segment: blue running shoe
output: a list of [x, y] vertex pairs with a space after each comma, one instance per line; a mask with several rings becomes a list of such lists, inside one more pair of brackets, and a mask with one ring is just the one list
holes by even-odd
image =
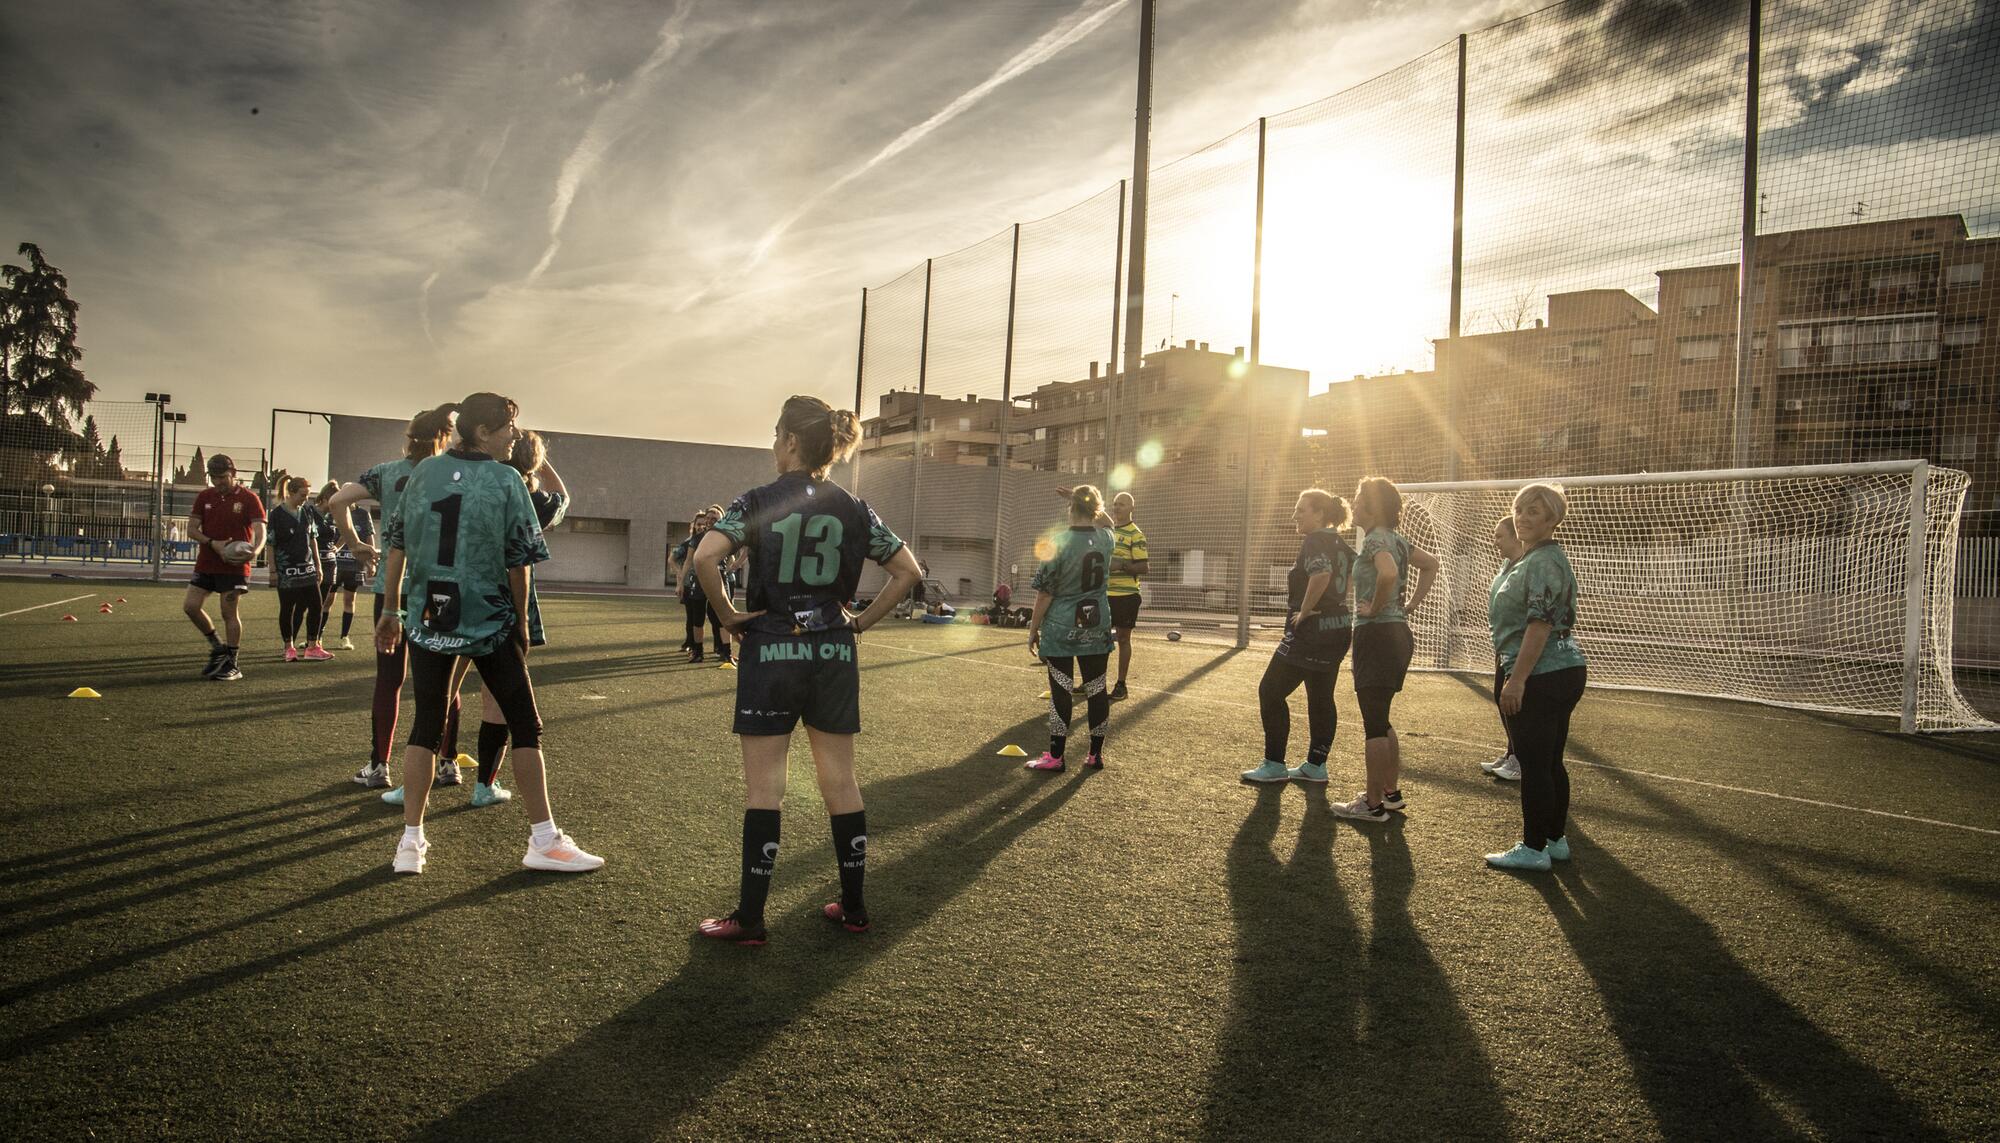
[[1325, 784], [1328, 780], [1327, 770], [1323, 763], [1306, 762], [1297, 767], [1289, 768], [1287, 776], [1292, 780], [1316, 784]]
[[475, 782], [470, 804], [475, 808], [500, 804], [509, 801], [513, 795], [511, 791], [500, 786], [497, 780], [491, 785]]
[[1531, 849], [1524, 844], [1518, 844], [1504, 853], [1486, 854], [1485, 859], [1490, 866], [1502, 869], [1522, 871], [1548, 871], [1551, 867], [1551, 860], [1548, 852]]
[[381, 795], [381, 799], [384, 803], [394, 806], [401, 806], [405, 804], [404, 787], [398, 786]]
[[1553, 861], [1567, 861], [1571, 859], [1571, 848], [1565, 836], [1550, 840], [1547, 844], [1544, 852]]
[[1293, 774], [1283, 763], [1266, 759], [1257, 767], [1241, 772], [1240, 776], [1243, 781], [1258, 783], [1277, 783], [1289, 781]]

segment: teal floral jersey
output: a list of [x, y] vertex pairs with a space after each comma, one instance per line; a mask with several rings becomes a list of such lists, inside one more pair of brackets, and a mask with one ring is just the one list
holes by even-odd
[[1534, 547], [1500, 573], [1489, 592], [1489, 622], [1494, 647], [1503, 670], [1511, 675], [1529, 623], [1537, 620], [1551, 625], [1550, 636], [1531, 673], [1538, 675], [1585, 665], [1585, 658], [1572, 637], [1576, 618], [1577, 580], [1561, 545], [1553, 540]]
[[[1404, 605], [1408, 583], [1408, 567], [1411, 544], [1403, 535], [1391, 529], [1377, 528], [1369, 531], [1364, 537], [1355, 566], [1353, 581], [1356, 612], [1353, 622], [1356, 626], [1380, 623], [1406, 623]], [[1368, 605], [1375, 596], [1379, 578], [1374, 558], [1378, 552], [1387, 552], [1393, 560], [1396, 573], [1395, 590], [1389, 603], [1373, 616], [1363, 616], [1359, 610]]]

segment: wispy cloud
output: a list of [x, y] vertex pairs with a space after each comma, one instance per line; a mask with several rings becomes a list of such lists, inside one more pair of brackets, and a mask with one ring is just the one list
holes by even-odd
[[597, 168], [607, 151], [626, 130], [660, 69], [681, 52], [685, 42], [684, 29], [692, 9], [691, 0], [682, 0], [660, 30], [654, 51], [632, 74], [623, 89], [600, 105], [579, 141], [562, 165], [548, 210], [548, 242], [541, 257], [524, 280], [530, 284], [542, 276], [561, 247], [561, 234], [578, 190]]

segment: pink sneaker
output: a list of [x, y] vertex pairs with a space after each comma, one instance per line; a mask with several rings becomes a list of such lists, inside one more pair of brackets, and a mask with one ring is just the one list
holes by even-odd
[[732, 914], [728, 917], [704, 919], [697, 930], [702, 936], [745, 946], [761, 946], [767, 942], [767, 929], [761, 921], [753, 925], [746, 925]]
[[1026, 763], [1024, 768], [1034, 771], [1053, 772], [1062, 772], [1066, 769], [1064, 759], [1055, 757], [1045, 750], [1040, 757], [1033, 761]]
[[287, 646], [284, 652], [284, 661], [289, 663], [297, 661], [299, 657], [298, 653], [295, 647]]
[[300, 654], [299, 659], [306, 661], [320, 662], [333, 660], [335, 656], [320, 646], [310, 646]]
[[1104, 764], [1101, 758], [1095, 754], [1089, 754], [1084, 765], [1087, 769], [1100, 770], [1103, 768]]
[[823, 906], [822, 915], [828, 921], [842, 926], [846, 931], [856, 933], [866, 932], [870, 926], [869, 920], [865, 914], [858, 915], [848, 913], [839, 902], [835, 901]]

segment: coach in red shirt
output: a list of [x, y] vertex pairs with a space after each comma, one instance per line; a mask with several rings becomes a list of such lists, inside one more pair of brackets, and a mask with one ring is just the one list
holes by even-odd
[[[236, 467], [229, 455], [217, 454], [208, 459], [207, 472], [212, 486], [201, 491], [194, 500], [188, 523], [188, 534], [201, 545], [184, 605], [185, 612], [210, 644], [210, 658], [201, 675], [219, 681], [232, 681], [242, 678], [237, 662], [242, 630], [238, 606], [241, 595], [249, 590], [249, 566], [266, 540], [266, 512], [258, 496], [238, 482]], [[214, 625], [204, 610], [210, 593], [221, 594], [219, 608], [226, 628], [226, 643], [218, 639]], [[247, 543], [249, 548], [230, 551], [230, 544]]]

